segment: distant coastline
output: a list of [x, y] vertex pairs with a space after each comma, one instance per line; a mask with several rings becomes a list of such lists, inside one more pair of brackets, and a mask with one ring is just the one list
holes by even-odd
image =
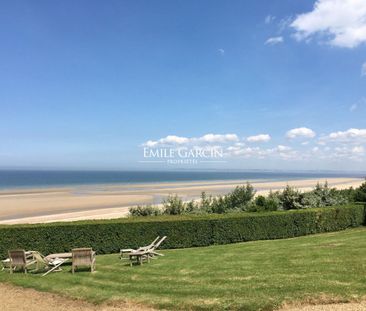
[[244, 180], [257, 181], [264, 180], [277, 181], [307, 179], [322, 178], [362, 178], [366, 176], [366, 173], [348, 172], [320, 172], [310, 171], [306, 172], [284, 171], [251, 170], [245, 171], [105, 171], [97, 170], [93, 171], [53, 170], [0, 170], [0, 191], [16, 189], [24, 189], [59, 188], [79, 186], [87, 186], [92, 185], [97, 186], [155, 183], [184, 182], [227, 181]]

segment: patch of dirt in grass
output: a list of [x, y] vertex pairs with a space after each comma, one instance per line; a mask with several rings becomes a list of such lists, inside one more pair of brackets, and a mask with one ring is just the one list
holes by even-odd
[[366, 302], [365, 298], [360, 301], [354, 301], [350, 302], [340, 298], [323, 296], [312, 299], [308, 299], [297, 303], [284, 304], [282, 308], [278, 311], [366, 311]]
[[142, 305], [130, 302], [124, 302], [114, 301], [111, 305], [107, 304], [97, 305], [92, 304], [85, 301], [67, 298], [54, 294], [44, 292], [40, 292], [32, 289], [17, 287], [6, 284], [0, 284], [0, 291], [1, 295], [0, 310], [3, 311], [79, 311], [119, 311], [123, 310], [130, 311], [151, 311], [155, 309]]
[[366, 309], [366, 302], [362, 302], [358, 303], [341, 303], [335, 304], [313, 305], [303, 306], [293, 307], [286, 307], [279, 310], [284, 311], [365, 311]]

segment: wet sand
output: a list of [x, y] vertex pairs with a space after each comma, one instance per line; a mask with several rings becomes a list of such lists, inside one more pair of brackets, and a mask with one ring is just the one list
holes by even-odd
[[[60, 188], [18, 189], [0, 191], [0, 224], [33, 223], [40, 223], [60, 221], [71, 221], [87, 219], [107, 219], [125, 217], [128, 213], [128, 207], [140, 204], [158, 204], [170, 194], [177, 194], [184, 200], [198, 199], [202, 191], [214, 195], [224, 194], [234, 189], [238, 185], [243, 185], [246, 181], [241, 180], [224, 181], [185, 182], [167, 183], [159, 183], [120, 185], [79, 186]], [[251, 182], [258, 194], [266, 194], [271, 190], [283, 189], [288, 184], [303, 191], [311, 190], [319, 182], [323, 183], [327, 180], [329, 185], [341, 189], [351, 187], [358, 187], [364, 180], [360, 178], [329, 178], [327, 179], [311, 179], [280, 181], [257, 180]]]

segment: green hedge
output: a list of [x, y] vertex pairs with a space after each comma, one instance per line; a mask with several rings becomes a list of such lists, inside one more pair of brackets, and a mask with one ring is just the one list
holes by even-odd
[[91, 247], [99, 253], [117, 253], [121, 247], [125, 248], [130, 247], [134, 248], [148, 243], [159, 234], [169, 236], [162, 246], [164, 248], [183, 248], [257, 240], [287, 238], [316, 233], [336, 231], [359, 226], [365, 223], [365, 207], [361, 204], [348, 206], [280, 212], [256, 213], [243, 213], [220, 215], [146, 217], [108, 220], [29, 225], [18, 225], [0, 226], [0, 258], [6, 257], [8, 249], [21, 248], [29, 250], [38, 250], [45, 254], [68, 251], [75, 247]]

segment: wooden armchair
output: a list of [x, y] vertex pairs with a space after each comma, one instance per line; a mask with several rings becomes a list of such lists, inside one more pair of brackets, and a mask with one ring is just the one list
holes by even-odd
[[78, 248], [72, 250], [72, 273], [75, 273], [75, 270], [80, 266], [85, 266], [90, 267], [92, 273], [93, 271], [94, 273], [96, 266], [96, 255], [94, 251], [90, 248]]
[[36, 262], [33, 258], [32, 256], [27, 256], [25, 250], [18, 249], [20, 250], [12, 250], [8, 251], [9, 258], [10, 260], [9, 265], [10, 269], [10, 273], [14, 273], [13, 272], [16, 268], [20, 268], [26, 273], [29, 266], [35, 264]]

